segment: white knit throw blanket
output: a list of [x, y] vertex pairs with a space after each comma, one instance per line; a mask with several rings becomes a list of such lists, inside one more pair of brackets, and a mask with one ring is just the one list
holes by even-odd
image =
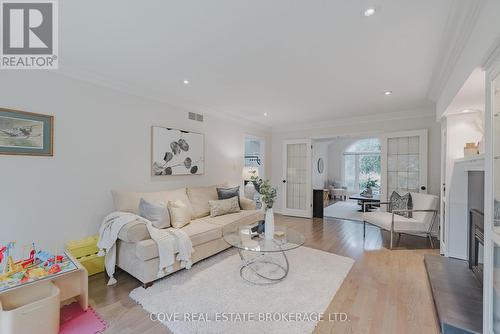
[[[105, 256], [105, 265], [106, 271], [109, 277], [108, 285], [112, 285], [116, 283], [114, 276], [116, 261], [116, 240], [121, 229], [127, 224], [136, 220], [146, 225], [151, 237], [157, 244], [159, 251], [159, 271], [156, 277], [160, 278], [173, 271], [173, 266], [176, 259], [181, 262], [181, 268], [190, 269], [192, 264], [191, 255], [194, 250], [189, 236], [182, 230], [173, 228], [167, 229], [159, 229], [153, 226], [149, 220], [132, 213], [116, 211], [105, 217], [99, 229], [99, 240], [97, 245], [99, 249], [98, 256]], [[177, 254], [177, 259], [174, 255]]]

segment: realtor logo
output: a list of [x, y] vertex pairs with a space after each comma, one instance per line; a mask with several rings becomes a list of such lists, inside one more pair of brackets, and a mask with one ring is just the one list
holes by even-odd
[[57, 58], [58, 47], [57, 3], [53, 0], [37, 1], [16, 1], [0, 0], [0, 16], [2, 20], [1, 30], [0, 69], [57, 69], [58, 65], [58, 56]]

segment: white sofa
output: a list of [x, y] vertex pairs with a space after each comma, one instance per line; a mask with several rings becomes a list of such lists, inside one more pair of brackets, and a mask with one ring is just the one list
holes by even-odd
[[[413, 206], [413, 210], [395, 210], [392, 212], [388, 212], [381, 210], [370, 212], [364, 212], [362, 216], [363, 222], [363, 237], [365, 237], [366, 231], [366, 223], [368, 223], [390, 232], [390, 249], [393, 249], [393, 237], [394, 233], [401, 234], [409, 234], [428, 237], [430, 242], [431, 247], [434, 247], [431, 233], [437, 217], [439, 202], [439, 197], [432, 195], [411, 192]], [[396, 213], [412, 212], [412, 218], [407, 218]], [[363, 205], [378, 204], [380, 203], [376, 203], [367, 202]], [[382, 205], [386, 205], [390, 202], [381, 202]]]
[[[242, 208], [240, 212], [210, 218], [208, 201], [217, 199], [216, 185], [207, 187], [184, 188], [168, 191], [151, 192], [145, 193], [115, 190], [112, 191], [115, 210], [130, 212], [138, 214], [139, 202], [141, 198], [152, 201], [159, 200], [163, 202], [181, 200], [187, 204], [192, 211], [192, 219], [190, 223], [182, 228], [192, 240], [194, 251], [192, 257], [193, 263], [206, 258], [230, 247], [223, 239], [223, 233], [237, 230], [238, 226], [256, 223], [264, 218], [264, 211], [255, 209], [255, 202], [245, 198], [239, 198]], [[150, 286], [152, 282], [158, 279], [157, 275], [159, 266], [158, 248], [152, 239], [145, 225], [136, 221], [123, 226], [119, 234], [119, 239], [117, 243], [117, 266], [130, 274], [142, 282], [144, 287]], [[174, 266], [174, 272], [182, 269], [177, 261]]]

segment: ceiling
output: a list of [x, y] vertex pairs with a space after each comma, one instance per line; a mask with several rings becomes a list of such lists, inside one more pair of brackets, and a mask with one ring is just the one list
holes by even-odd
[[[60, 72], [83, 79], [107, 84], [135, 94], [201, 112], [231, 115], [271, 126], [328, 120], [338, 118], [408, 110], [432, 106], [426, 95], [436, 63], [452, 0], [378, 0], [371, 2], [356, 0], [257, 0], [249, 1], [239, 0], [189, 1], [151, 0], [147, 2], [106, 0], [59, 1], [60, 33]], [[376, 14], [365, 18], [361, 12], [371, 5], [377, 8]], [[388, 90], [395, 92], [389, 96], [382, 94]], [[189, 79], [188, 86], [182, 82]]]

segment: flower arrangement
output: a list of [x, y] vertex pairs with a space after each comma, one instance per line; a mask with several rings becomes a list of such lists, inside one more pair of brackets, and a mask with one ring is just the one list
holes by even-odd
[[264, 180], [260, 178], [256, 177], [252, 177], [251, 180], [258, 186], [255, 188], [259, 189], [259, 192], [261, 196], [262, 201], [267, 205], [265, 206], [269, 209], [272, 208], [277, 197], [277, 188], [272, 186], [269, 180]]

